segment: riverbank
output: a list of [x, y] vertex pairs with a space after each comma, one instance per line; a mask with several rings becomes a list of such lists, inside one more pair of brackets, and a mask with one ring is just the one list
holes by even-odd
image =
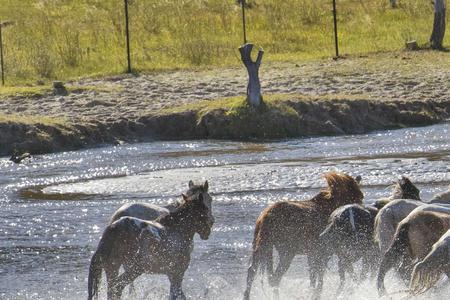
[[244, 99], [246, 84], [246, 74], [244, 68], [233, 68], [193, 71], [179, 71], [134, 75], [123, 75], [105, 78], [84, 79], [66, 84], [71, 92], [66, 96], [52, 95], [50, 88], [43, 87], [26, 89], [17, 93], [11, 91], [0, 93], [0, 155], [9, 155], [13, 149], [38, 153], [71, 150], [108, 144], [154, 140], [199, 139], [273, 139], [306, 136], [362, 133], [382, 129], [429, 125], [448, 120], [450, 116], [450, 73], [448, 53], [422, 51], [380, 54], [363, 57], [350, 57], [338, 60], [323, 60], [304, 63], [263, 63], [261, 70], [262, 88], [266, 105], [256, 110], [247, 106]]

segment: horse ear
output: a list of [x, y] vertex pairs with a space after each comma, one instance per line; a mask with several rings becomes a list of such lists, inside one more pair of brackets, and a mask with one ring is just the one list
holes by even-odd
[[184, 201], [187, 201], [188, 197], [186, 194], [182, 193], [182, 197]]
[[359, 184], [360, 184], [362, 179], [361, 175], [357, 175], [355, 178], [355, 181]]
[[196, 198], [198, 202], [203, 203], [204, 199], [203, 194], [201, 193], [199, 193], [197, 198]]
[[188, 187], [191, 188], [195, 185], [194, 184], [192, 180], [190, 180], [188, 184]]
[[203, 186], [204, 191], [207, 192], [209, 187], [208, 181], [206, 180]]

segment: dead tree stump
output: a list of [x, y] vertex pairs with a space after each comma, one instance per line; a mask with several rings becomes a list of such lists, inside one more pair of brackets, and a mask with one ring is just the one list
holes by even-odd
[[261, 87], [259, 77], [259, 70], [264, 52], [262, 48], [259, 49], [256, 61], [254, 63], [251, 58], [251, 53], [253, 48], [253, 44], [247, 43], [239, 48], [242, 60], [248, 72], [249, 78], [247, 89], [247, 100], [252, 107], [258, 107], [262, 102]]
[[445, 20], [446, 0], [434, 0], [434, 15], [433, 30], [430, 39], [430, 44], [433, 49], [441, 49], [444, 47], [442, 46], [445, 33]]

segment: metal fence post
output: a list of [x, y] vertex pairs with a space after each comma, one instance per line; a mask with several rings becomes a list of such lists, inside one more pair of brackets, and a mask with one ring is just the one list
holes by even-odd
[[131, 62], [130, 47], [129, 28], [128, 6], [128, 0], [124, 0], [125, 9], [125, 13], [126, 31], [126, 39], [127, 57], [127, 66], [128, 64], [127, 72], [130, 73], [131, 73]]
[[1, 69], [1, 75], [2, 85], [6, 84], [5, 83], [4, 78], [4, 65], [3, 48], [2, 31], [3, 24], [4, 23], [0, 22], [0, 51]]
[[241, 4], [242, 12], [242, 18], [243, 30], [243, 34], [244, 44], [248, 43], [247, 42], [246, 31], [246, 25], [245, 8], [245, 0], [240, 0]]
[[337, 21], [337, 17], [336, 4], [336, 0], [333, 0], [333, 12], [334, 28], [334, 32], [335, 46], [335, 50], [336, 58], [340, 57], [339, 56], [338, 41]]

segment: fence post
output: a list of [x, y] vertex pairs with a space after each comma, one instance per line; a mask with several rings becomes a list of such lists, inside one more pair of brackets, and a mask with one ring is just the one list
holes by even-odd
[[127, 57], [127, 67], [128, 65], [127, 72], [130, 73], [131, 73], [131, 64], [130, 47], [129, 28], [128, 6], [128, 0], [124, 0], [125, 9], [125, 13], [126, 31], [126, 39]]
[[337, 59], [339, 57], [338, 40], [337, 22], [337, 17], [336, 4], [336, 0], [333, 0], [333, 13], [334, 27], [334, 31], [335, 49], [335, 53]]
[[0, 20], [0, 52], [1, 70], [1, 77], [2, 85], [6, 84], [5, 83], [4, 74], [4, 64], [3, 47], [3, 39], [2, 34], [3, 28], [14, 24], [14, 22], [10, 21], [5, 21], [1, 22]]
[[4, 78], [4, 65], [3, 48], [2, 31], [3, 24], [4, 23], [0, 22], [0, 51], [1, 69], [1, 75], [2, 85], [6, 84], [5, 83]]
[[243, 32], [244, 46], [247, 42], [246, 31], [246, 25], [245, 8], [245, 0], [240, 0], [241, 4], [242, 12], [242, 20], [243, 28]]

